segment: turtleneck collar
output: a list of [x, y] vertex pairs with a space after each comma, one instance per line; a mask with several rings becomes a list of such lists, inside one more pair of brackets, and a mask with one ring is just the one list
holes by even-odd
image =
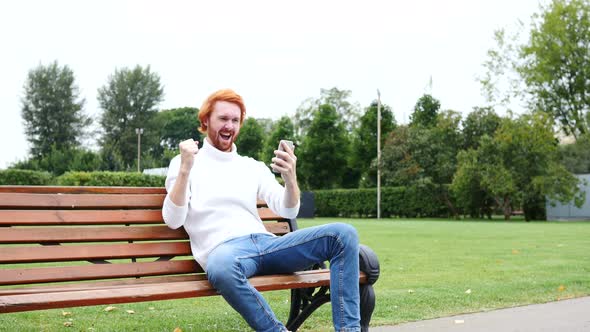
[[203, 147], [200, 149], [204, 152], [209, 156], [215, 159], [222, 161], [229, 161], [238, 156], [237, 149], [236, 145], [232, 143], [232, 148], [230, 152], [220, 151], [209, 142], [208, 138], [204, 137]]

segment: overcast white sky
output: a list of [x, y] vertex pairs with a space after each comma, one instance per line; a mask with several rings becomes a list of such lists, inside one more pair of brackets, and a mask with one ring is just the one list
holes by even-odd
[[228, 1], [104, 1], [21, 0], [0, 2], [0, 145], [0, 169], [26, 157], [29, 148], [25, 137], [20, 113], [24, 82], [28, 71], [40, 64], [48, 64], [54, 60], [73, 69], [88, 114], [97, 118], [101, 111], [96, 100], [97, 91], [117, 68], [149, 65], [160, 77], [166, 94], [161, 109], [189, 106], [199, 107], [206, 96], [219, 88], [232, 88], [244, 97], [249, 117], [278, 119], [282, 115], [292, 115], [305, 98], [319, 97], [320, 89], [335, 87], [352, 91], [352, 101], [367, 107], [376, 97], [376, 90], [380, 89], [382, 102], [392, 107], [398, 123], [406, 123], [416, 101], [426, 90], [432, 76], [432, 95], [441, 101], [442, 109], [453, 109], [466, 114], [475, 106], [485, 105], [476, 77], [484, 72], [482, 65], [488, 49], [493, 46], [493, 31], [501, 27], [513, 28], [519, 18], [527, 27], [531, 15], [539, 10], [538, 0], [420, 0], [406, 1], [368, 0]]

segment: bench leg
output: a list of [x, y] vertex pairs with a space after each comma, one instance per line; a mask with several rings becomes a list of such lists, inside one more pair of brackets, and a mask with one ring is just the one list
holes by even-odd
[[321, 286], [314, 295], [315, 288], [311, 288], [295, 289], [291, 290], [291, 307], [288, 321], [285, 327], [290, 331], [296, 331], [313, 312], [322, 305], [330, 301], [329, 286]]
[[372, 285], [368, 284], [361, 284], [360, 287], [360, 303], [361, 331], [365, 332], [369, 330], [369, 325], [375, 305], [375, 295], [374, 290]]
[[364, 272], [367, 276], [367, 284], [361, 284], [359, 289], [360, 293], [360, 305], [361, 327], [361, 331], [365, 332], [369, 330], [369, 325], [375, 306], [375, 293], [372, 285], [378, 280], [380, 273], [380, 266], [379, 261], [374, 251], [367, 246], [361, 244], [359, 248], [359, 264], [360, 270]]
[[[375, 306], [375, 293], [372, 285], [378, 280], [380, 272], [380, 265], [377, 257], [373, 250], [365, 245], [360, 245], [359, 250], [359, 264], [360, 270], [366, 274], [368, 283], [360, 285], [359, 289], [360, 293], [360, 305], [361, 331], [365, 332], [369, 330], [369, 325]], [[288, 321], [285, 327], [290, 331], [296, 331], [313, 312], [322, 305], [330, 301], [329, 286], [321, 286], [316, 293], [316, 288], [295, 289], [291, 290], [291, 307]], [[324, 264], [313, 266], [312, 269], [325, 268]]]

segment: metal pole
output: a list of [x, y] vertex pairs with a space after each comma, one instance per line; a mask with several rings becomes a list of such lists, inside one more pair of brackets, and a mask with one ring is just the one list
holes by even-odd
[[377, 88], [378, 101], [377, 110], [377, 219], [381, 218], [381, 166], [380, 162], [381, 158], [381, 142], [380, 144], [381, 136], [381, 109], [380, 92]]
[[137, 164], [137, 171], [140, 172], [140, 164], [141, 146], [141, 135], [143, 132], [143, 128], [137, 128], [135, 129], [137, 136], [138, 134], [138, 145], [137, 143], [138, 148]]

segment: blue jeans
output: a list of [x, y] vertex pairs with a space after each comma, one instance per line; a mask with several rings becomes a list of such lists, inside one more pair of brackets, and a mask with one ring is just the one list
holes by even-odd
[[342, 223], [335, 223], [298, 230], [281, 237], [276, 237], [266, 234], [254, 234], [229, 240], [219, 245], [208, 254], [207, 275], [210, 282], [224, 298], [246, 321], [255, 331], [286, 331], [285, 327], [277, 318], [262, 295], [246, 279], [255, 275], [287, 273], [303, 270], [314, 264], [326, 261], [330, 261], [330, 291], [333, 323], [336, 331], [360, 331], [359, 286], [359, 244], [357, 232], [352, 226]]

